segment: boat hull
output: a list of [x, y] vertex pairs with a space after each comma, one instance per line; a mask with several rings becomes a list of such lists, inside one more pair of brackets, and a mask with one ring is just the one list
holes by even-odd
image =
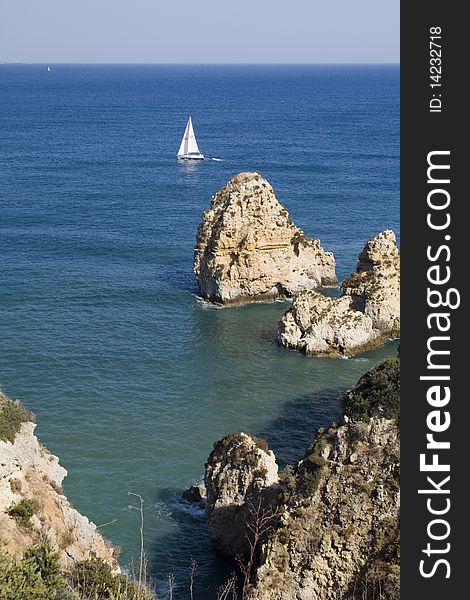
[[195, 156], [187, 155], [180, 155], [182, 156], [177, 156], [178, 160], [203, 160], [206, 158], [202, 155], [193, 155]]

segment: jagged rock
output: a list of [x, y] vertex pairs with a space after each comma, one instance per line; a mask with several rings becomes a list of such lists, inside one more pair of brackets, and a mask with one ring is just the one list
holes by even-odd
[[319, 293], [308, 291], [299, 294], [278, 323], [278, 339], [280, 344], [286, 347], [296, 349], [310, 355], [335, 357], [355, 354], [378, 346], [388, 337], [398, 337], [400, 329], [400, 259], [395, 236], [392, 231], [385, 231], [369, 239], [359, 257], [357, 271], [346, 278], [342, 285], [342, 298], [328, 298]]
[[[0, 546], [4, 552], [20, 557], [27, 548], [48, 538], [54, 549], [58, 551], [62, 566], [67, 569], [76, 561], [88, 559], [95, 555], [110, 564], [115, 572], [120, 572], [115, 556], [115, 550], [102, 536], [94, 524], [72, 507], [62, 490], [61, 485], [67, 471], [59, 464], [59, 460], [40, 444], [34, 432], [36, 426], [33, 422], [27, 421], [18, 425], [12, 440], [0, 440]], [[7, 512], [22, 501], [33, 501], [34, 512], [26, 526]], [[0, 418], [6, 418], [2, 410], [8, 403], [15, 404], [0, 393]]]
[[252, 509], [257, 507], [260, 501], [269, 502], [269, 495], [264, 493], [278, 482], [278, 469], [273, 452], [269, 450], [265, 441], [242, 433], [229, 435], [216, 442], [206, 464], [205, 473], [205, 483], [207, 495], [206, 508], [207, 525], [210, 539], [216, 550], [223, 555], [231, 557], [246, 554], [248, 549], [247, 533], [247, 525], [250, 521]]
[[367, 423], [346, 423], [318, 435], [299, 464], [296, 476], [296, 490], [288, 502], [281, 523], [260, 554], [264, 557], [257, 570], [255, 587], [250, 598], [254, 600], [290, 600], [294, 598], [305, 600], [332, 600], [368, 597], [394, 600], [398, 599], [399, 491], [399, 438], [395, 421], [374, 417]]
[[183, 491], [182, 496], [186, 501], [194, 503], [201, 505], [205, 504], [206, 498], [206, 491], [204, 485], [191, 485], [189, 488]]
[[[277, 477], [256, 486], [256, 463], [252, 456], [256, 443], [244, 434], [232, 435], [217, 443], [207, 465], [207, 478], [210, 483], [211, 506], [219, 500], [222, 507], [236, 506], [238, 514], [246, 516], [247, 497], [252, 505], [272, 489], [271, 501], [276, 503], [277, 520], [255, 551], [255, 565], [248, 597], [252, 600], [353, 600], [357, 598], [396, 600], [399, 596], [399, 434], [397, 426], [399, 415], [399, 360], [388, 360], [366, 373], [354, 388], [345, 395], [345, 414], [342, 422], [327, 429], [320, 428], [301, 461]], [[251, 532], [245, 521], [220, 518], [217, 523], [216, 542], [230, 540], [235, 525], [237, 542]], [[227, 544], [225, 550], [227, 555], [235, 556], [239, 551], [239, 544]], [[270, 456], [269, 464], [274, 465], [274, 456]], [[209, 527], [212, 516], [209, 510]]]
[[382, 338], [381, 333], [373, 327], [372, 319], [362, 313], [351, 308], [349, 298], [345, 297], [337, 299], [327, 297], [317, 292], [308, 291], [301, 294], [295, 299], [292, 306], [280, 320], [278, 330], [278, 338], [282, 346], [297, 349], [308, 355], [336, 357], [353, 354], [370, 349], [379, 343]]
[[373, 326], [388, 336], [398, 337], [400, 332], [400, 256], [395, 235], [392, 230], [387, 230], [369, 239], [360, 255], [357, 270], [344, 280], [342, 287], [342, 293], [352, 298], [352, 308], [360, 311], [372, 319]]
[[258, 172], [245, 172], [235, 176], [213, 196], [210, 208], [204, 212], [198, 230], [194, 261], [194, 268], [200, 295], [209, 301], [225, 305], [293, 296], [303, 290], [314, 289], [324, 285], [336, 285], [335, 262], [332, 253], [324, 251], [318, 239], [308, 238], [291, 220], [286, 209], [277, 201], [271, 186]]

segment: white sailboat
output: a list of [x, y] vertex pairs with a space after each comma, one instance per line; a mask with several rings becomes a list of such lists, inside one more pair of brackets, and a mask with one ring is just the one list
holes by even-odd
[[51, 72], [51, 69], [49, 65], [47, 68], [48, 73], [49, 72]]
[[177, 156], [178, 159], [183, 159], [204, 160], [204, 155], [200, 151], [196, 140], [193, 128], [191, 115], [188, 120], [182, 140], [179, 149]]

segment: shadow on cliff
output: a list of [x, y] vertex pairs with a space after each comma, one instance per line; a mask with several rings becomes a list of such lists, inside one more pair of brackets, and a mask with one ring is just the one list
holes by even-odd
[[[157, 585], [158, 598], [166, 598], [168, 591], [168, 577], [173, 575], [175, 583], [172, 596], [173, 600], [189, 600], [189, 580], [192, 560], [197, 561], [197, 569], [195, 575], [194, 598], [200, 600], [216, 598], [216, 592], [219, 586], [223, 585], [235, 570], [235, 564], [216, 555], [209, 541], [206, 526], [204, 509], [182, 499], [181, 495], [184, 490], [175, 488], [167, 488], [160, 491], [154, 499], [154, 505], [156, 509], [156, 518], [158, 518], [158, 508], [163, 506], [166, 513], [170, 512], [173, 530], [162, 537], [148, 549], [149, 569]], [[175, 564], [185, 565], [175, 571]]]
[[340, 389], [303, 395], [286, 403], [278, 417], [265, 427], [257, 432], [252, 433], [266, 440], [274, 453], [278, 464], [281, 469], [287, 464], [293, 464], [302, 458], [307, 447], [319, 427], [327, 427], [335, 420], [339, 419], [342, 413], [341, 397], [344, 393], [345, 389]]

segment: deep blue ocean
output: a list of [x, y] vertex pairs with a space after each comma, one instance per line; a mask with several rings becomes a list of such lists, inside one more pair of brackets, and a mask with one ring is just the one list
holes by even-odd
[[[277, 320], [288, 305], [284, 302], [217, 310], [197, 300], [192, 264], [197, 224], [213, 193], [238, 171], [257, 170], [271, 183], [296, 224], [334, 253], [340, 280], [356, 267], [357, 255], [369, 237], [388, 227], [399, 233], [399, 66], [168, 66], [50, 65], [0, 65], [0, 242], [1, 264], [0, 303], [0, 386], [11, 397], [20, 399], [37, 414], [37, 435], [69, 471], [64, 487], [73, 504], [102, 528], [104, 535], [122, 548], [121, 564], [126, 567], [139, 553], [139, 514], [130, 492], [141, 494], [145, 503], [145, 545], [152, 573], [161, 588], [168, 573], [175, 574], [177, 599], [185, 598], [191, 558], [198, 562], [197, 600], [215, 599], [215, 589], [233, 568], [214, 557], [205, 532], [203, 514], [179, 499], [183, 488], [202, 478], [205, 460], [218, 436], [241, 430], [266, 437], [282, 465], [299, 458], [317, 426], [329, 424], [340, 412], [338, 397], [378, 360], [396, 354], [397, 342], [350, 360], [314, 359], [277, 347], [274, 338]], [[186, 165], [175, 158], [190, 113], [201, 150], [210, 160]]]

